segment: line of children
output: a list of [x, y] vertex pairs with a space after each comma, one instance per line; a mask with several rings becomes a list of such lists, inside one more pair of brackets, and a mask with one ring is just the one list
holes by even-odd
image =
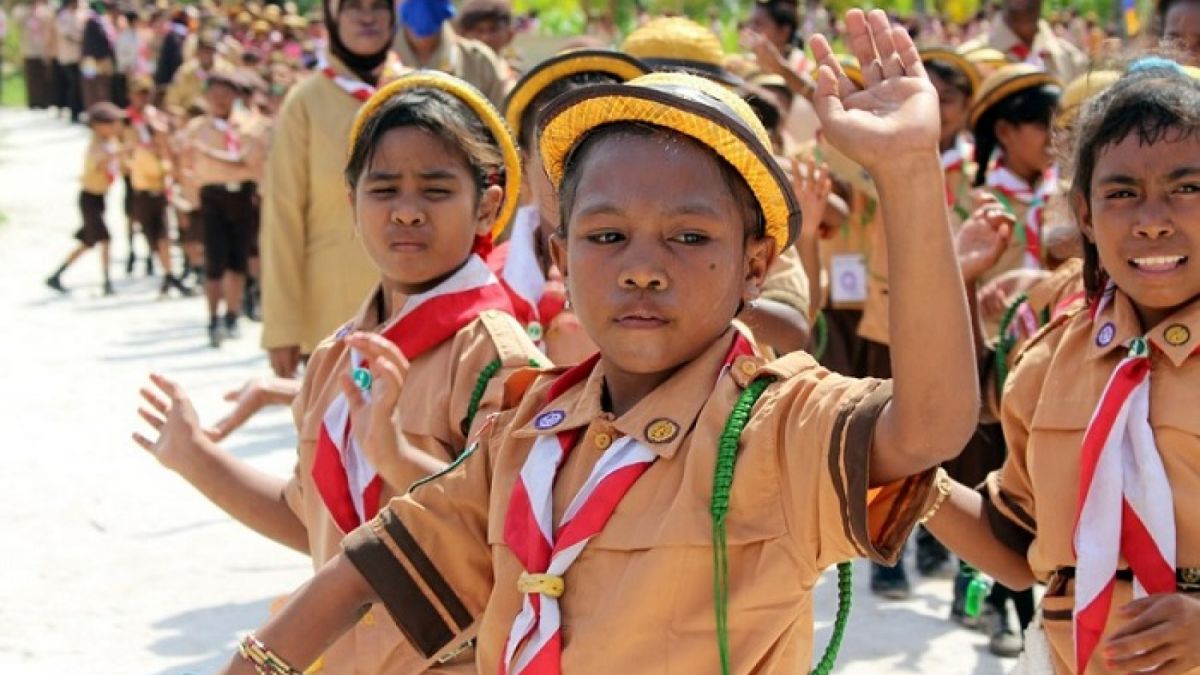
[[[485, 426], [472, 450], [448, 472], [411, 490], [349, 536], [345, 552], [332, 559], [258, 634], [248, 636], [226, 673], [300, 672], [372, 602], [382, 602], [429, 663], [476, 638], [476, 663], [483, 672], [799, 671], [807, 666], [812, 639], [810, 591], [824, 566], [856, 556], [894, 559], [909, 530], [934, 500], [932, 466], [956, 453], [974, 428], [976, 382], [967, 313], [946, 219], [937, 152], [936, 96], [906, 31], [889, 25], [885, 13], [853, 10], [845, 18], [850, 41], [867, 67], [863, 92], [850, 83], [822, 37], [812, 41], [819, 62], [817, 108], [829, 139], [872, 172], [880, 192], [892, 268], [898, 272], [889, 297], [897, 316], [891, 340], [896, 384], [831, 375], [802, 352], [766, 365], [732, 323], [742, 304], [755, 295], [777, 250], [790, 246], [801, 218], [787, 178], [769, 153], [766, 133], [743, 101], [707, 81], [677, 74], [653, 74], [622, 84], [589, 86], [557, 99], [543, 115], [539, 149], [565, 216], [552, 248], [580, 320], [600, 352], [573, 369], [515, 375], [508, 383], [511, 407]], [[396, 431], [382, 396], [354, 407], [373, 422], [363, 437], [390, 438]], [[933, 312], [939, 329], [929, 332], [915, 317]], [[399, 373], [378, 372], [390, 392]]]
[[1200, 192], [1200, 84], [1172, 62], [1154, 58], [1135, 63], [1130, 72], [1083, 109], [1076, 124], [1072, 156], [1071, 207], [1084, 239], [1083, 277], [1088, 307], [1058, 317], [1029, 342], [1007, 379], [1001, 405], [1008, 458], [978, 492], [955, 483], [946, 502], [928, 522], [935, 534], [962, 556], [1013, 588], [1027, 587], [1036, 580], [1047, 584], [1039, 625], [1029, 636], [1032, 673], [1200, 672], [1200, 530], [1188, 515], [1189, 499], [1200, 468], [1200, 436], [1194, 412], [1200, 276], [1193, 264]]
[[[468, 438], [500, 405], [508, 372], [546, 361], [511, 315], [509, 297], [477, 252], [485, 249], [515, 211], [521, 179], [518, 153], [500, 116], [477, 90], [449, 76], [427, 72], [404, 76], [378, 92], [361, 110], [353, 128], [345, 171], [358, 234], [380, 279], [355, 318], [314, 351], [293, 409], [300, 441], [294, 476], [287, 480], [258, 472], [206, 439], [181, 387], [163, 378], [151, 376], [160, 393], [143, 389], [146, 405], [141, 413], [159, 435], [154, 441], [138, 435], [137, 442], [237, 519], [271, 539], [311, 555], [316, 569], [338, 554], [340, 539], [413, 483], [460, 457]], [[381, 611], [360, 617], [350, 634], [324, 650], [322, 674], [414, 672], [423, 658], [405, 643], [396, 625]], [[376, 412], [400, 425], [385, 437], [363, 435], [381, 421], [358, 414], [364, 398], [374, 402]], [[448, 670], [474, 659], [470, 651], [441, 665]], [[395, 345], [385, 354], [379, 345]]]

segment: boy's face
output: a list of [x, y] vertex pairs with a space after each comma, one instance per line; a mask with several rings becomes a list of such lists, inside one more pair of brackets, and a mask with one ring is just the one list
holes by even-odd
[[214, 82], [209, 85], [206, 92], [206, 102], [210, 113], [215, 117], [226, 118], [232, 113], [234, 102], [238, 97], [238, 93], [234, 88], [223, 82]]
[[93, 122], [91, 126], [95, 133], [104, 139], [110, 139], [114, 138], [119, 134], [121, 127], [119, 122], [115, 121], [106, 121], [104, 122]]
[[1102, 266], [1114, 283], [1133, 300], [1141, 315], [1146, 329], [1150, 329], [1164, 317], [1200, 294], [1200, 260], [1192, 260], [1200, 251], [1193, 249], [1200, 237], [1200, 139], [1171, 140], [1171, 134], [1152, 145], [1142, 145], [1136, 133], [1130, 133], [1123, 141], [1101, 152], [1096, 161], [1091, 186], [1090, 200], [1080, 212], [1083, 231], [1096, 245]]
[[773, 239], [748, 240], [742, 215], [711, 151], [698, 143], [673, 136], [616, 134], [597, 140], [576, 169], [581, 172], [566, 234], [566, 247], [556, 236], [553, 253], [566, 279], [573, 309], [608, 364], [626, 373], [646, 375], [669, 372], [699, 355], [728, 328], [741, 301], [755, 297], [773, 252]]
[[432, 133], [415, 127], [401, 127], [386, 131], [379, 140], [370, 163], [364, 170], [351, 196], [356, 226], [367, 252], [385, 279], [403, 293], [412, 294], [428, 290], [458, 269], [467, 258], [476, 236], [486, 234], [492, 226], [503, 192], [499, 187], [488, 187], [478, 199], [474, 177], [465, 157]]

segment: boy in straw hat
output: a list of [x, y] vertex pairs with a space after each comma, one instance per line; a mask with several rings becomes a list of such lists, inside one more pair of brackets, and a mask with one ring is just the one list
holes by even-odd
[[507, 386], [513, 407], [493, 419], [458, 465], [398, 498], [344, 541], [344, 548], [259, 634], [249, 636], [226, 674], [298, 673], [369, 604], [382, 602], [428, 659], [452, 651], [476, 635], [479, 672], [800, 672], [808, 666], [812, 637], [810, 590], [826, 566], [861, 555], [893, 560], [909, 529], [940, 497], [933, 466], [957, 453], [974, 426], [978, 402], [963, 394], [976, 384], [967, 313], [944, 212], [937, 155], [936, 97], [907, 32], [889, 25], [885, 13], [853, 10], [846, 17], [851, 42], [868, 64], [865, 92], [845, 78], [824, 39], [813, 38], [813, 51], [821, 63], [816, 101], [828, 136], [873, 172], [890, 226], [889, 253], [898, 273], [892, 296], [897, 314], [938, 316], [938, 331], [913, 320], [898, 322], [893, 341], [897, 384], [828, 374], [803, 353], [767, 365], [732, 323], [741, 303], [755, 295], [775, 251], [791, 244], [800, 218], [788, 180], [766, 149], [765, 133], [742, 101], [704, 80], [678, 74], [653, 74], [622, 85], [595, 85], [561, 97], [543, 116], [540, 150], [552, 183], [558, 186], [564, 219], [553, 248], [580, 318], [600, 353], [573, 369], [513, 375]]

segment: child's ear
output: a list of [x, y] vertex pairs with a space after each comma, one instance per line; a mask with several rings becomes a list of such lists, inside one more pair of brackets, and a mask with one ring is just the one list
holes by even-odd
[[995, 135], [998, 142], [1001, 147], [1005, 147], [1011, 145], [1012, 137], [1017, 126], [1006, 120], [997, 120], [995, 128]]
[[756, 299], [759, 295], [769, 267], [776, 257], [776, 240], [768, 235], [761, 238], [747, 240], [746, 245], [744, 268], [744, 282], [742, 296], [745, 301]]
[[504, 190], [499, 186], [494, 185], [486, 188], [482, 193], [478, 201], [477, 212], [476, 234], [482, 236], [492, 231], [504, 197]]
[[566, 241], [559, 231], [555, 231], [549, 236], [550, 252], [551, 258], [553, 263], [561, 273], [565, 283], [569, 274], [567, 248]]
[[1071, 198], [1076, 215], [1078, 227], [1086, 239], [1093, 244], [1095, 240], [1093, 230], [1092, 215], [1090, 211], [1090, 205], [1084, 195], [1081, 192], [1075, 191], [1071, 193]]

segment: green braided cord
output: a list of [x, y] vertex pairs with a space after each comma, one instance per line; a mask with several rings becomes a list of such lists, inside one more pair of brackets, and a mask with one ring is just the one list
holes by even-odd
[[1016, 336], [1009, 333], [1009, 329], [1021, 305], [1028, 301], [1028, 294], [1022, 293], [1010, 304], [1002, 316], [999, 328], [999, 336], [995, 351], [995, 361], [997, 394], [1001, 394], [1008, 374], [1008, 357], [1016, 343]]
[[[728, 570], [726, 524], [735, 463], [741, 434], [749, 420], [752, 409], [766, 388], [773, 382], [773, 378], [766, 377], [753, 380], [738, 398], [719, 439], [710, 509], [713, 527], [714, 595], [717, 634], [722, 674], [729, 675], [730, 671], [728, 628]], [[852, 586], [852, 568], [849, 562], [838, 563], [838, 584], [839, 604], [830, 641], [816, 667], [811, 671], [813, 675], [830, 675], [842, 643], [851, 608]]]
[[823, 356], [828, 346], [828, 324], [824, 312], [818, 312], [814, 326], [815, 336], [815, 342], [811, 354], [813, 358], [819, 361]]
[[[481, 372], [472, 393], [468, 406], [466, 415], [460, 426], [461, 434], [467, 436], [480, 407], [488, 384], [503, 365], [499, 358], [487, 364]], [[535, 368], [542, 367], [537, 360], [531, 358], [528, 365]]]

